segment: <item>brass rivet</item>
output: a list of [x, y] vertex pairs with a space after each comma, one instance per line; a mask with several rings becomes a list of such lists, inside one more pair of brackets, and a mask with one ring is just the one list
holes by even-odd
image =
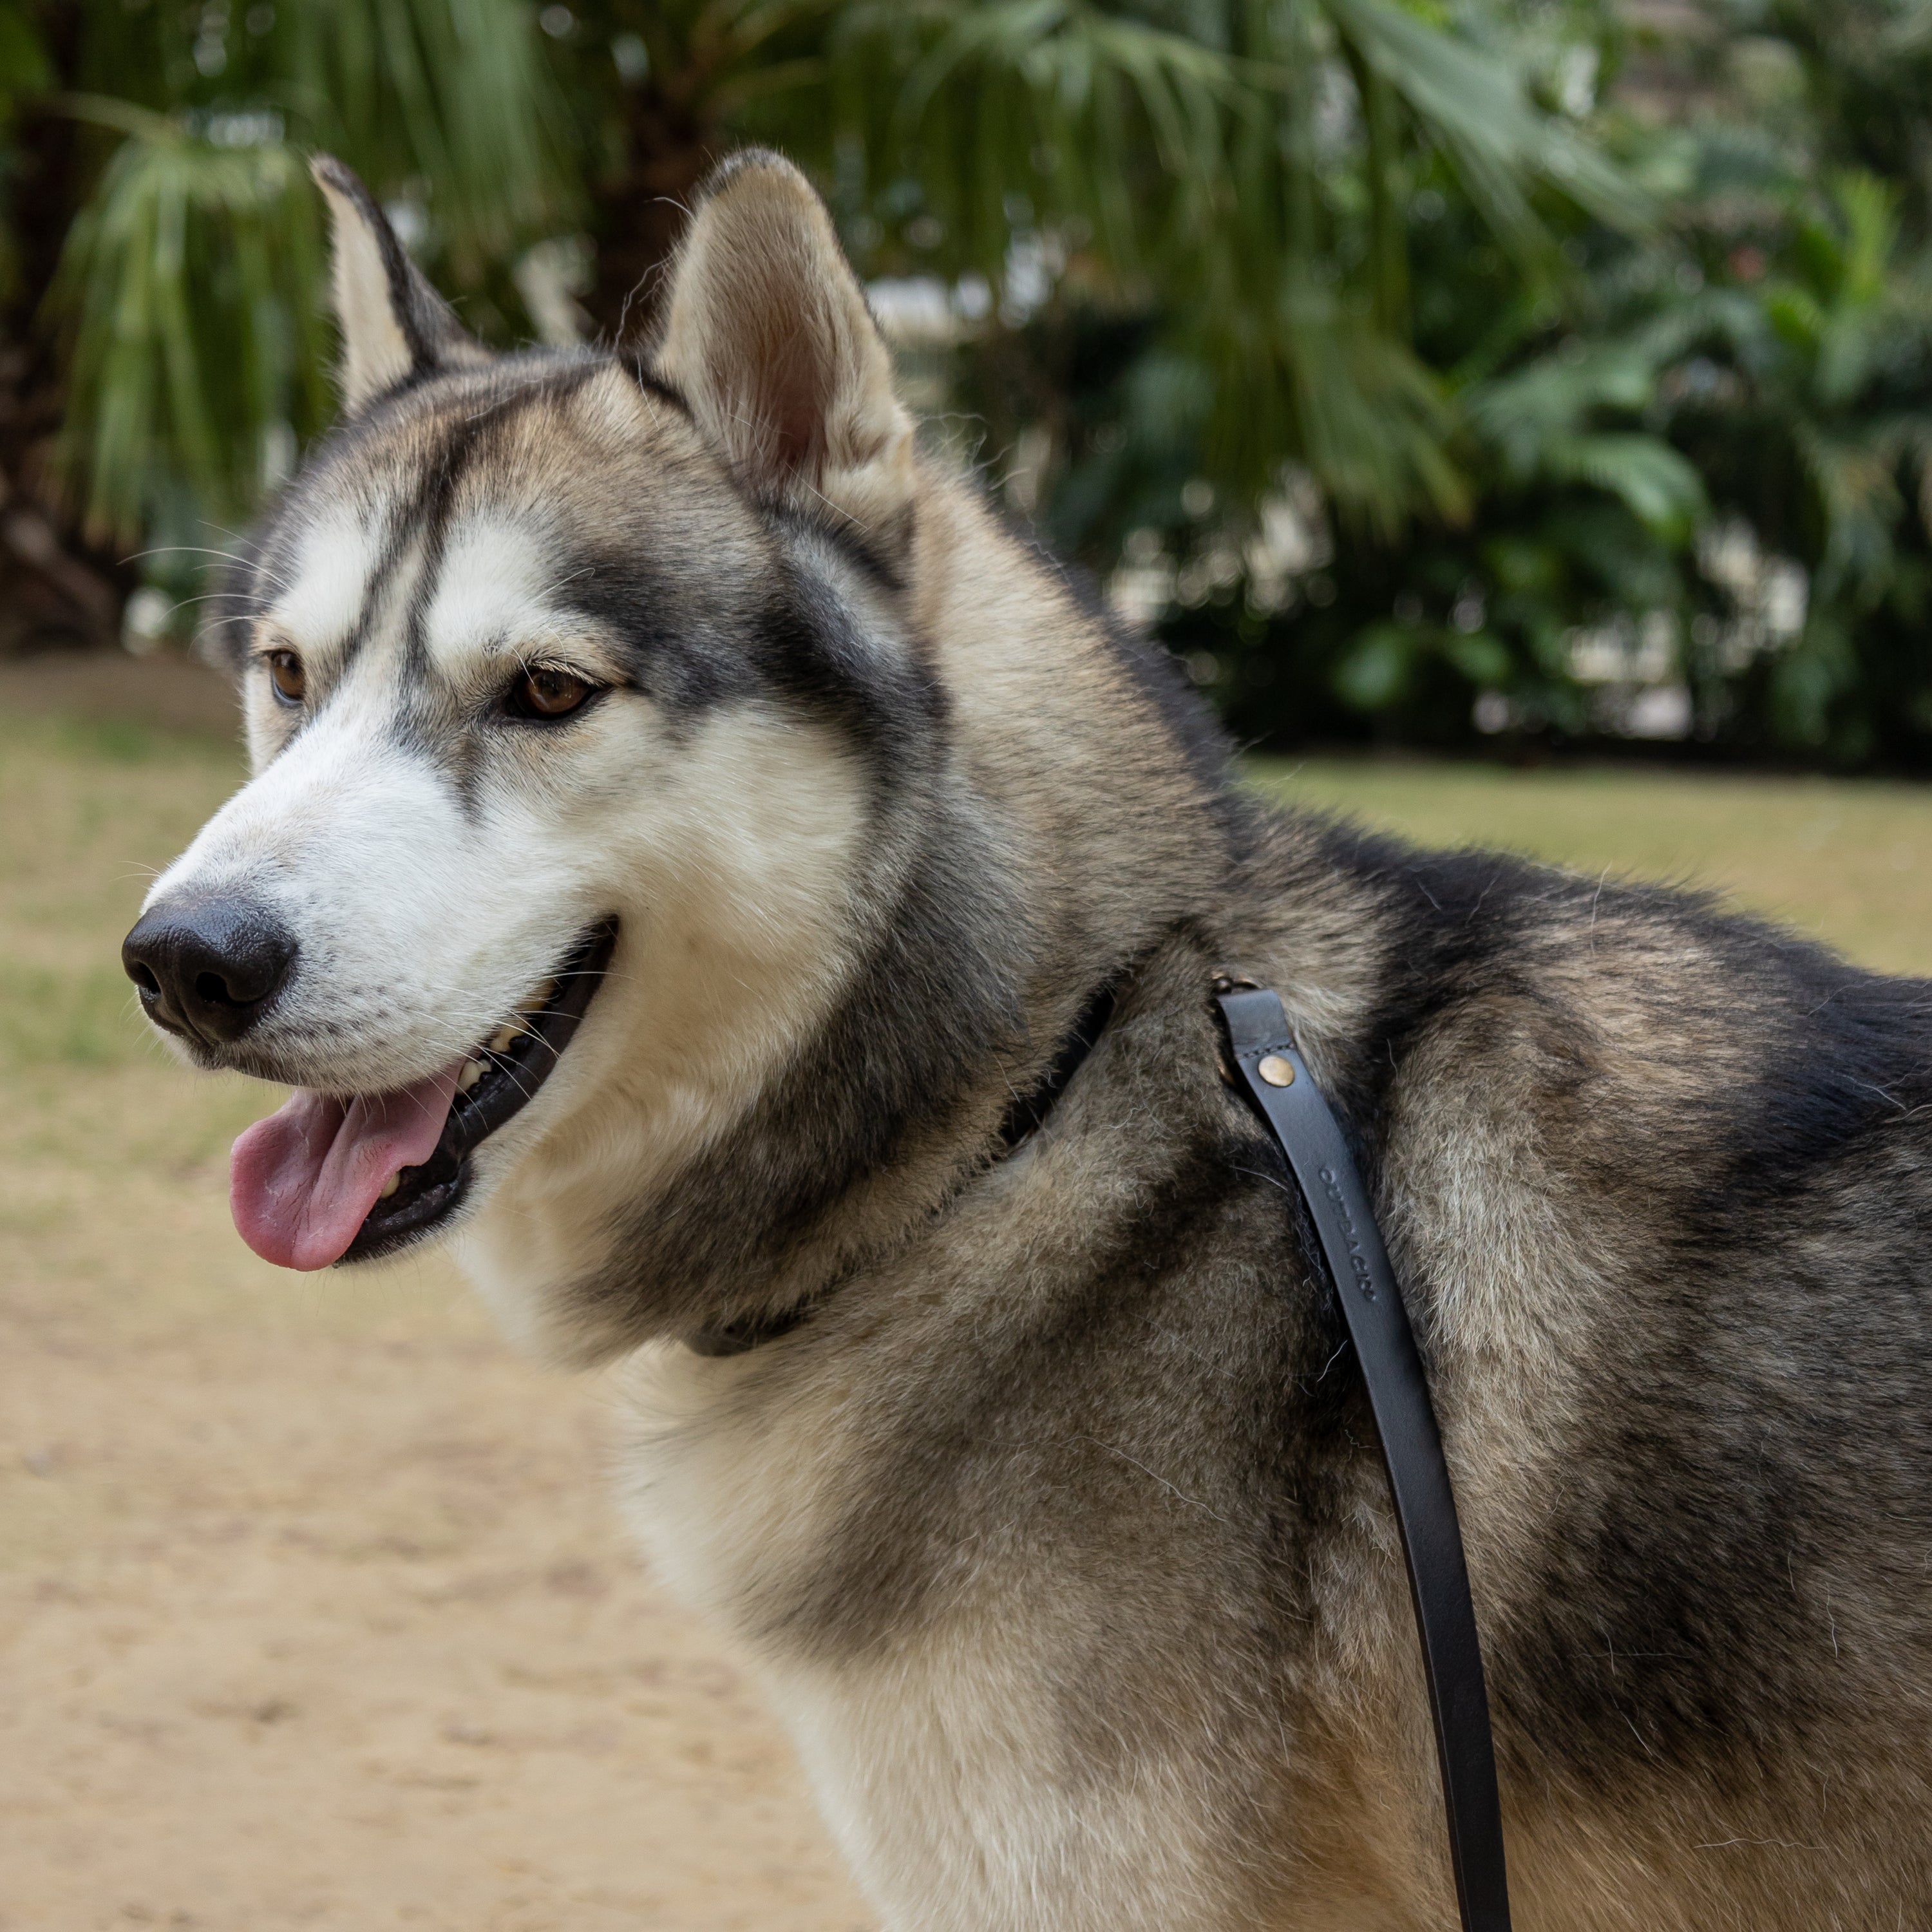
[[1280, 1088], [1286, 1088], [1292, 1084], [1295, 1076], [1293, 1065], [1287, 1058], [1277, 1054], [1269, 1054], [1258, 1062], [1256, 1070], [1260, 1078], [1269, 1084]]

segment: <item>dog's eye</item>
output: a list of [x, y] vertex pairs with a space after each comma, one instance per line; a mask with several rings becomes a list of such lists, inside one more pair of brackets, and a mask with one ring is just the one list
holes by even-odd
[[580, 707], [598, 687], [570, 672], [554, 668], [538, 667], [526, 670], [510, 689], [506, 699], [507, 708], [515, 716], [538, 719], [555, 719], [568, 715]]
[[272, 682], [279, 697], [289, 704], [298, 704], [304, 701], [306, 688], [306, 673], [300, 658], [294, 652], [284, 650], [269, 652], [267, 661]]

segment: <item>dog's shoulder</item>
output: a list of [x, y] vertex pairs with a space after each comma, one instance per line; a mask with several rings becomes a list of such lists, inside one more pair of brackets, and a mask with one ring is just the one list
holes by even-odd
[[1342, 1106], [1372, 1142], [1400, 1108], [1452, 1096], [1484, 1116], [1504, 1110], [1543, 1131], [1544, 1153], [1614, 1156], [1635, 1173], [1648, 1160], [1666, 1188], [1725, 1169], [1724, 1185], [1770, 1195], [1858, 1146], [1904, 1138], [1922, 1147], [1932, 1112], [1932, 982], [1886, 976], [1856, 965], [1814, 940], [1735, 909], [1709, 892], [1576, 874], [1495, 851], [1428, 850], [1321, 817], [1284, 817], [1270, 824], [1249, 891], [1266, 895], [1264, 946], [1304, 996], [1313, 1032]]
[[[1910, 1576], [1932, 1518], [1932, 983], [1870, 973], [1811, 940], [1693, 892], [1576, 875], [1487, 853], [1433, 854], [1316, 820], [1270, 827], [1276, 959], [1304, 1007], [1322, 1074], [1369, 1167], [1444, 1418], [1476, 1574], [1487, 1594], [1504, 1726], [1574, 1742], [1573, 1774], [1591, 1779], [1696, 1764], [1712, 1779], [1744, 1778], [1754, 1737], [1786, 1736], [1802, 1710], [1815, 1744], [1905, 1721], [1874, 1702], [1874, 1680], [1845, 1665], [1854, 1641], [1876, 1658], [1888, 1632], [1925, 1666]], [[1324, 969], [1296, 958], [1296, 935], [1338, 963]]]

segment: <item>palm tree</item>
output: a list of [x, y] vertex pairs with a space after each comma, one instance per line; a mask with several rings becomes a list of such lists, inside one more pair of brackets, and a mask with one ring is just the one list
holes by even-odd
[[0, 0], [0, 152], [4, 157], [0, 323], [0, 488], [10, 509], [0, 591], [14, 643], [52, 633], [94, 636], [111, 628], [134, 574], [124, 559], [147, 536], [206, 543], [202, 528], [243, 518], [328, 414], [317, 213], [298, 151], [310, 143], [340, 148], [422, 214], [440, 266], [457, 286], [479, 289], [520, 236], [568, 215], [570, 188], [556, 134], [559, 104], [522, 9], [509, 0], [331, 0], [328, 5], [212, 4], [185, 17], [173, 7]]
[[[0, 137], [7, 158], [0, 487], [40, 532], [11, 544], [0, 601], [42, 626], [98, 633], [132, 579], [121, 558], [147, 541], [193, 544], [244, 515], [327, 415], [316, 215], [296, 158], [311, 143], [340, 152], [396, 206], [412, 242], [483, 334], [511, 340], [533, 325], [511, 266], [530, 244], [588, 229], [596, 251], [584, 302], [607, 334], [640, 325], [689, 190], [714, 156], [748, 136], [780, 140], [818, 172], [861, 264], [873, 272], [916, 268], [951, 290], [982, 369], [1006, 368], [1052, 304], [1130, 329], [1142, 389], [1168, 410], [1188, 467], [1223, 504], [1251, 506], [1287, 460], [1304, 465], [1342, 514], [1387, 532], [1419, 511], [1454, 514], [1465, 499], [1443, 388], [1409, 342], [1406, 200], [1421, 171], [1446, 172], [1527, 273], [1542, 245], [1537, 201], [1556, 196], [1614, 223], [1640, 220], [1640, 198], [1565, 122], [1535, 106], [1508, 60], [1384, 0], [588, 0], [530, 15], [512, 0], [211, 0], [196, 14], [115, 1], [0, 0]], [[1046, 410], [1048, 466], [1074, 453]]]
[[[592, 182], [600, 268], [589, 305], [606, 328], [634, 314], [676, 230], [680, 205], [713, 155], [743, 134], [779, 141], [816, 167], [866, 265], [1004, 286], [1016, 246], [1092, 304], [1156, 319], [1161, 346], [1195, 370], [1207, 407], [1198, 460], [1222, 494], [1251, 500], [1288, 458], [1306, 464], [1346, 513], [1388, 528], [1420, 507], [1453, 510], [1461, 500], [1439, 389], [1408, 344], [1406, 203], [1420, 170], [1444, 165], [1498, 234], [1527, 262], [1544, 244], [1532, 196], [1553, 190], [1624, 226], [1643, 218], [1643, 199], [1564, 122], [1537, 110], [1508, 62], [1424, 22], [1391, 0], [1174, 0], [1101, 5], [1066, 0], [718, 0], [647, 7], [619, 3], [582, 8], [571, 28], [622, 164]], [[992, 309], [982, 340], [1011, 333], [1016, 304]]]

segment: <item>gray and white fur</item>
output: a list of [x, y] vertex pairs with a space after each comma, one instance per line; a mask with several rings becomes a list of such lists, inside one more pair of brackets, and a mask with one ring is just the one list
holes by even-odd
[[[151, 908], [239, 893], [290, 934], [298, 963], [254, 1025], [194, 1058], [343, 1096], [416, 1081], [496, 1028], [595, 921], [620, 921], [616, 954], [575, 1039], [530, 1105], [476, 1149], [461, 1206], [436, 1228], [514, 1333], [554, 1359], [621, 1364], [630, 1405], [622, 1498], [656, 1574], [749, 1647], [886, 1932], [1408, 1932], [1454, 1924], [1432, 1748], [1400, 1556], [1360, 1378], [1282, 1161], [1220, 1076], [1209, 981], [1223, 967], [1276, 988], [1362, 1163], [1419, 1334], [1460, 1500], [1494, 1712], [1517, 1922], [1524, 1932], [1901, 1932], [1932, 1922], [1932, 985], [1881, 977], [1692, 895], [1578, 878], [1484, 853], [1424, 853], [1318, 818], [1270, 812], [1232, 783], [1221, 736], [1165, 668], [915, 440], [880, 341], [818, 199], [786, 161], [752, 151], [720, 167], [697, 205], [653, 352], [483, 352], [422, 281], [353, 176], [318, 165], [334, 218], [346, 410], [262, 526], [220, 632], [244, 694], [255, 776], [154, 886]], [[1114, 988], [1114, 1016], [1036, 1132], [1002, 1132], [1097, 988]], [[500, 694], [537, 660], [586, 684], [590, 700], [555, 722], [510, 715]], [[301, 701], [278, 696], [265, 659], [299, 659]], [[703, 1353], [694, 1339], [770, 1330], [758, 1346]]]

